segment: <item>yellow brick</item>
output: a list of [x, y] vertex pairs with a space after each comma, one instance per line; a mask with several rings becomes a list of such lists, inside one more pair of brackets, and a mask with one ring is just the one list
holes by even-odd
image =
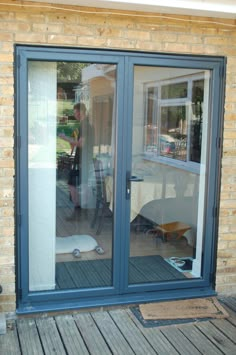
[[[14, 153], [12, 149], [3, 149], [2, 156], [2, 158], [13, 158], [13, 155]], [[4, 176], [6, 176], [6, 173], [4, 173]]]
[[47, 23], [66, 23], [76, 24], [78, 21], [78, 15], [71, 14], [67, 12], [65, 12], [61, 14], [48, 14], [46, 17]]
[[112, 48], [117, 48], [122, 49], [126, 48], [130, 49], [131, 48], [135, 48], [135, 41], [126, 39], [108, 39], [107, 41], [107, 45]]
[[[4, 237], [5, 240], [6, 238], [7, 242], [11, 241], [11, 244], [14, 244], [14, 240], [11, 239], [13, 238], [8, 238], [14, 236], [15, 228], [13, 227], [3, 227], [2, 229], [1, 227], [0, 235], [4, 236]], [[0, 242], [1, 244], [1, 240], [2, 238], [0, 238]], [[12, 203], [13, 205], [13, 200]]]
[[[84, 25], [85, 26], [70, 24], [65, 24], [64, 27], [64, 34], [70, 35], [87, 36], [93, 36], [95, 33], [95, 29], [94, 27], [88, 28], [88, 27]], [[98, 31], [97, 29], [96, 31]]]
[[11, 41], [12, 43], [13, 39], [13, 33], [2, 33], [4, 32], [0, 33], [0, 41], [9, 42]]
[[177, 40], [180, 43], [185, 43], [198, 44], [196, 43], [202, 44], [203, 42], [202, 38], [201, 36], [185, 35], [178, 35]]
[[222, 200], [226, 200], [230, 199], [231, 195], [228, 191], [228, 193], [226, 192], [222, 193], [224, 192], [221, 192], [221, 197], [220, 195], [221, 199]]
[[9, 264], [9, 265], [14, 263], [14, 253], [12, 256], [4, 255], [0, 255], [0, 265], [5, 264]]
[[227, 266], [236, 266], [236, 258], [235, 257], [231, 257], [233, 258], [227, 259]]
[[4, 189], [6, 188], [2, 189], [1, 187], [0, 192], [0, 198], [5, 198], [3, 199], [8, 198], [13, 198], [14, 196], [14, 191], [11, 189]]
[[0, 22], [0, 30], [6, 32], [18, 32], [16, 31], [22, 32], [26, 32], [30, 31], [31, 27], [29, 23], [25, 23], [9, 22]]
[[15, 295], [7, 295], [1, 294], [0, 297], [0, 303], [5, 302], [3, 303], [11, 302], [15, 302], [16, 298]]
[[156, 51], [157, 51], [161, 50], [162, 46], [162, 44], [158, 42], [145, 42], [137, 40], [136, 43], [135, 48], [139, 50]]
[[13, 127], [3, 127], [1, 128], [0, 126], [0, 138], [1, 136], [4, 137], [12, 137], [13, 135]]
[[187, 53], [191, 52], [191, 46], [190, 44], [174, 43], [163, 43], [162, 48], [164, 51], [173, 52], [178, 52]]
[[10, 75], [12, 76], [13, 74], [13, 65], [11, 64], [0, 64], [0, 70], [3, 74], [2, 73], [2, 78], [3, 76], [6, 77]]
[[220, 211], [220, 218], [230, 216], [231, 215], [231, 211], [227, 209], [226, 210], [222, 209]]
[[0, 53], [0, 62], [13, 62], [13, 55], [11, 52], [10, 54], [6, 53]]
[[223, 154], [224, 156], [229, 157], [236, 157], [236, 149], [232, 149], [232, 148], [229, 150], [225, 150], [224, 148]]
[[[107, 15], [102, 15], [94, 13], [93, 16], [79, 14], [78, 17], [78, 23], [81, 25], [87, 25], [85, 26], [95, 25], [99, 26], [104, 25], [107, 23]], [[68, 21], [68, 23], [76, 23], [76, 21]], [[117, 26], [116, 25], [112, 20], [113, 26]], [[77, 18], [76, 19], [77, 21]]]
[[227, 140], [224, 136], [223, 145], [224, 149], [228, 148], [228, 147], [232, 148], [234, 145], [234, 140], [232, 139], [228, 139], [227, 137]]
[[14, 89], [12, 85], [5, 86], [4, 84], [4, 86], [0, 86], [0, 90], [2, 95], [7, 95], [12, 96], [14, 93]]
[[[45, 15], [43, 14], [32, 13], [34, 12], [32, 8], [29, 8], [29, 12], [26, 12], [24, 8], [24, 12], [17, 12], [15, 15], [16, 22], [17, 21], [21, 21], [25, 23], [44, 23], [45, 21]], [[36, 12], [38, 12], [38, 9], [36, 9]]]
[[14, 167], [14, 160], [9, 160], [11, 159], [7, 160], [0, 161], [0, 168], [5, 168], [3, 167], [9, 168]]
[[[101, 18], [98, 20], [96, 15], [95, 22], [96, 23], [100, 25], [105, 24], [106, 24], [110, 27], [120, 27], [123, 29], [132, 29], [137, 28], [138, 22], [139, 24], [140, 19], [135, 18], [126, 16], [127, 17], [116, 15], [118, 16], [108, 16], [99, 17]], [[82, 19], [80, 16], [79, 22], [82, 23], [86, 23], [86, 19]], [[94, 21], [94, 19], [89, 20], [92, 21]], [[142, 26], [140, 26], [140, 29], [142, 29]]]
[[90, 37], [78, 36], [77, 40], [77, 44], [81, 46], [85, 46], [100, 47], [105, 47], [107, 42], [107, 39], [105, 38], [98, 38]]
[[173, 33], [168, 33], [161, 31], [163, 32], [155, 32], [151, 33], [151, 37], [152, 41], [157, 42], [155, 41], [162, 42], [177, 42], [177, 34]]
[[204, 43], [208, 45], [210, 44], [210, 45], [214, 44], [215, 45], [225, 45], [228, 40], [227, 37], [212, 36], [210, 37], [205, 37], [204, 39]]
[[223, 191], [236, 191], [236, 184], [222, 184], [221, 189]]
[[16, 33], [15, 36], [15, 41], [17, 42], [38, 43], [45, 43], [46, 41], [46, 36], [45, 34], [25, 33]]
[[14, 12], [7, 11], [3, 11], [2, 9], [2, 5], [1, 7], [0, 14], [0, 20], [2, 20], [6, 21], [6, 20], [10, 21], [14, 20]]
[[151, 37], [150, 39], [150, 33], [145, 31], [140, 31], [128, 30], [130, 31], [126, 31], [124, 35], [124, 38], [133, 39], [138, 39], [142, 41], [150, 41]]
[[12, 52], [13, 54], [14, 47], [13, 49], [13, 44], [8, 42], [2, 42], [1, 47], [1, 51], [4, 52]]
[[59, 44], [64, 44], [62, 45], [71, 44], [75, 44], [77, 39], [76, 36], [67, 36], [54, 34], [50, 34], [49, 36], [48, 34], [48, 43]]
[[[13, 77], [3, 76], [2, 78], [0, 75], [0, 85], [13, 85]], [[0, 55], [1, 57], [1, 53]]]
[[218, 250], [224, 250], [228, 248], [228, 242], [224, 241], [219, 241], [218, 246]]
[[235, 122], [233, 121], [225, 121], [224, 124], [224, 128], [227, 129], [231, 129], [235, 128]]
[[44, 33], [42, 32], [53, 33], [62, 33], [63, 31], [63, 25], [61, 24], [53, 24], [55, 25], [49, 24], [33, 23], [32, 26], [32, 31], [35, 32], [39, 32]]

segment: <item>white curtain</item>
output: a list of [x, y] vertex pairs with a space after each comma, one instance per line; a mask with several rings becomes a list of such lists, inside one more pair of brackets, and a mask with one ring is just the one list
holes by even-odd
[[57, 89], [56, 91], [57, 79], [56, 63], [31, 61], [28, 67], [28, 126], [29, 140], [28, 153], [29, 157], [28, 166], [29, 190], [29, 287], [31, 291], [47, 290], [55, 288], [55, 246], [56, 224], [56, 121]]

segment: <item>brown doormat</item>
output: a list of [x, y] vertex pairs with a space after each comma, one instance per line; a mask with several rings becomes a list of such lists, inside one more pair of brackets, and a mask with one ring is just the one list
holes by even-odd
[[214, 298], [200, 298], [184, 300], [173, 301], [163, 302], [144, 304], [139, 306], [142, 316], [145, 320], [166, 319], [177, 319], [200, 318], [225, 318], [229, 316], [225, 310], [217, 300], [218, 299]]

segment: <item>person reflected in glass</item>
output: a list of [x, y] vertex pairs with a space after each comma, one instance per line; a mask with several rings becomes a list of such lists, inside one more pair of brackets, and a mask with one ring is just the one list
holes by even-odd
[[85, 196], [86, 201], [86, 195], [88, 192], [88, 185], [89, 173], [92, 162], [93, 156], [94, 135], [94, 131], [93, 127], [89, 121], [86, 111], [86, 107], [84, 103], [78, 103], [74, 105], [74, 116], [76, 120], [80, 123], [78, 133], [75, 137], [68, 137], [63, 133], [59, 134], [60, 138], [68, 142], [71, 146], [72, 152], [75, 151], [73, 163], [69, 172], [68, 185], [71, 198], [74, 205], [74, 210], [71, 216], [66, 220], [73, 220], [77, 218], [77, 211], [81, 206], [81, 195]]

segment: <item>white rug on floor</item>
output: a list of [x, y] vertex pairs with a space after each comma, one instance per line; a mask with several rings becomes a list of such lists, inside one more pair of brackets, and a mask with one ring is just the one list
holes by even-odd
[[92, 236], [88, 235], [71, 235], [73, 236], [60, 237], [56, 237], [56, 254], [72, 253], [74, 249], [79, 249], [81, 253], [82, 252], [86, 252], [94, 250], [98, 245], [96, 241]]

